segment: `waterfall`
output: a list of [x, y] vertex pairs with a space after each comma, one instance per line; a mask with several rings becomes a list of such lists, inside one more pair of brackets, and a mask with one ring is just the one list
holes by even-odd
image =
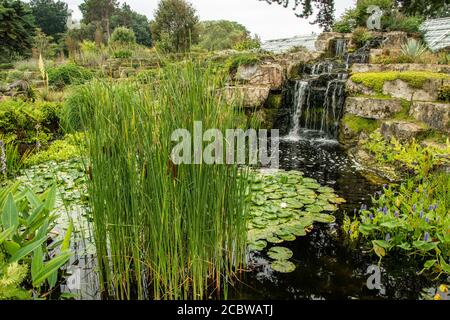
[[347, 52], [347, 41], [349, 40], [343, 39], [338, 39], [336, 40], [335, 49], [335, 56], [338, 57], [343, 57]]
[[300, 129], [300, 119], [302, 115], [302, 110], [305, 103], [307, 99], [307, 95], [309, 91], [309, 83], [306, 81], [302, 81], [300, 80], [295, 83], [294, 103], [293, 104], [294, 108], [293, 117], [293, 123], [292, 128], [287, 136], [294, 138], [298, 138]]
[[345, 83], [348, 76], [346, 65], [332, 60], [324, 60], [304, 69], [304, 74], [303, 79], [295, 80], [291, 87], [290, 100], [292, 104], [291, 112], [290, 129], [286, 138], [296, 139], [300, 138], [302, 131], [308, 130], [312, 130], [322, 136], [333, 139], [337, 137], [339, 124], [343, 111], [345, 96]]

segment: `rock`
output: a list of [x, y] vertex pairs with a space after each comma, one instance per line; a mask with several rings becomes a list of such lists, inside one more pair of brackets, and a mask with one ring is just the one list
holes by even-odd
[[249, 108], [258, 108], [263, 106], [268, 98], [270, 91], [270, 87], [266, 86], [260, 86], [242, 85], [240, 86], [228, 86], [223, 89], [224, 98], [225, 98], [227, 102], [231, 104], [235, 103], [239, 103], [242, 101], [244, 107]]
[[352, 68], [352, 73], [376, 72], [399, 71], [425, 71], [439, 73], [450, 73], [450, 65], [423, 64], [386, 64], [388, 65], [380, 64], [353, 64], [351, 70]]
[[322, 32], [318, 37], [315, 43], [316, 50], [319, 51], [323, 51], [325, 52], [330, 50], [332, 41], [339, 38], [343, 38], [347, 35], [341, 33], [333, 32]]
[[386, 49], [397, 49], [401, 47], [408, 39], [407, 32], [395, 31], [394, 32], [390, 32], [386, 33], [383, 34], [384, 38], [383, 43], [383, 48]]
[[418, 137], [427, 131], [427, 128], [423, 125], [415, 123], [404, 121], [387, 121], [382, 123], [380, 130], [381, 134], [383, 135], [386, 140], [389, 140], [393, 137], [401, 141], [409, 141]]
[[410, 111], [410, 115], [417, 120], [422, 121], [431, 127], [431, 128], [446, 132], [450, 132], [450, 104], [442, 103], [431, 102], [415, 101], [412, 105]]
[[383, 86], [383, 93], [391, 96], [396, 98], [405, 99], [409, 101], [415, 100], [424, 101], [434, 101], [438, 100], [438, 96], [439, 90], [443, 84], [445, 80], [437, 79], [430, 79], [426, 80], [422, 88], [414, 88], [410, 86], [407, 82], [398, 79], [394, 81], [386, 81]]
[[345, 112], [361, 117], [369, 119], [387, 119], [391, 117], [398, 112], [402, 111], [402, 104], [400, 100], [396, 99], [383, 99], [367, 97], [347, 97], [345, 105]]
[[374, 93], [375, 92], [371, 89], [367, 87], [362, 84], [360, 84], [353, 82], [350, 78], [346, 83], [346, 91], [349, 96], [362, 95], [373, 95]]
[[273, 63], [268, 63], [266, 64], [240, 65], [238, 69], [234, 78], [238, 81], [248, 84], [260, 86], [268, 86], [272, 89], [280, 89], [282, 86], [284, 80], [283, 69], [279, 64]]

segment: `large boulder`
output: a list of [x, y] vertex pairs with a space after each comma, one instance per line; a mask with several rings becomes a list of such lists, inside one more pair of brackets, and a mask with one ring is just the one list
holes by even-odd
[[415, 101], [412, 105], [410, 111], [410, 115], [417, 120], [422, 121], [434, 129], [446, 132], [450, 132], [450, 104], [445, 103], [427, 102], [419, 101]]
[[383, 44], [383, 48], [386, 49], [397, 49], [401, 47], [408, 40], [408, 36], [406, 32], [397, 31], [393, 31], [393, 32], [384, 33], [383, 36], [384, 37]]
[[402, 104], [400, 100], [396, 99], [384, 99], [368, 97], [347, 97], [345, 107], [345, 112], [351, 114], [361, 117], [369, 119], [387, 119], [391, 117], [398, 112], [402, 111]]
[[424, 125], [411, 122], [403, 121], [387, 121], [382, 123], [380, 130], [385, 139], [388, 140], [393, 137], [401, 141], [409, 141], [418, 137], [427, 131], [427, 129]]
[[450, 65], [423, 64], [408, 64], [403, 64], [353, 64], [351, 68], [352, 73], [379, 72], [384, 72], [393, 71], [397, 72], [410, 71], [424, 71], [440, 73], [450, 73]]
[[265, 63], [263, 64], [244, 65], [240, 65], [234, 77], [237, 81], [248, 84], [252, 85], [261, 86], [267, 86], [273, 89], [281, 89], [284, 79], [283, 68], [279, 64], [275, 63]]
[[416, 88], [412, 87], [406, 82], [402, 80], [398, 79], [393, 81], [386, 81], [383, 86], [383, 93], [391, 96], [396, 98], [405, 99], [410, 101], [414, 100], [425, 101], [434, 101], [438, 100], [439, 89], [443, 86], [444, 80], [440, 79], [430, 79], [426, 80], [421, 88]]
[[241, 104], [246, 108], [259, 108], [263, 106], [268, 99], [271, 87], [267, 86], [261, 86], [243, 85], [238, 86], [228, 86], [223, 89], [223, 93], [224, 97], [228, 103], [233, 104]]

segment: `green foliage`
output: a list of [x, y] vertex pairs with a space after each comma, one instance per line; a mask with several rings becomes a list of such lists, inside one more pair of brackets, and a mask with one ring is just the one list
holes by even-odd
[[6, 137], [0, 134], [0, 181], [8, 178], [12, 177], [19, 172], [28, 156], [27, 152], [21, 156], [19, 153], [19, 149], [17, 144], [13, 136]]
[[5, 260], [4, 254], [0, 251], [0, 300], [31, 300], [31, 292], [21, 287], [22, 283], [24, 283], [28, 273], [28, 265], [21, 265], [17, 262], [9, 263]]
[[[102, 30], [106, 31], [107, 35], [110, 36], [110, 20], [118, 6], [118, 0], [84, 0], [84, 2], [79, 5], [79, 8], [82, 13], [83, 17], [83, 21], [81, 21], [87, 25], [91, 24], [95, 27], [97, 25], [101, 26]], [[91, 34], [94, 36], [94, 33]]]
[[439, 93], [438, 97], [439, 101], [447, 102], [450, 103], [450, 85], [444, 85], [439, 89]]
[[47, 35], [52, 37], [57, 40], [61, 37], [61, 35], [67, 30], [66, 24], [69, 13], [67, 3], [57, 0], [31, 0], [30, 5], [35, 21], [38, 27]]
[[32, 15], [28, 5], [21, 1], [15, 0], [0, 0], [0, 61], [5, 62], [10, 62], [16, 54], [29, 55], [32, 45], [35, 27], [33, 15]]
[[[18, 288], [26, 277], [31, 283], [36, 293], [40, 295], [45, 287], [52, 289], [58, 283], [58, 270], [68, 262], [72, 254], [68, 246], [71, 235], [70, 227], [62, 243], [57, 241], [50, 245], [50, 240], [56, 240], [52, 232], [57, 216], [53, 212], [56, 199], [56, 187], [54, 186], [38, 197], [28, 189], [18, 192], [18, 183], [0, 190], [0, 208], [2, 208], [2, 215], [0, 223], [0, 251], [1, 261], [7, 261], [10, 265], [6, 268], [17, 268], [17, 264], [26, 266], [23, 270], [9, 270], [13, 272], [3, 274], [3, 283], [0, 283], [0, 296], [2, 292], [2, 284], [11, 285], [6, 287], [6, 292], [13, 288]], [[32, 276], [28, 279], [28, 266]], [[23, 290], [18, 290], [23, 294]]]
[[361, 84], [373, 90], [377, 93], [382, 93], [384, 84], [387, 81], [391, 81], [400, 80], [404, 81], [414, 88], [422, 88], [424, 84], [427, 80], [438, 79], [450, 79], [450, 75], [442, 73], [438, 73], [417, 71], [409, 71], [405, 72], [376, 72], [360, 73], [356, 73], [351, 76], [351, 80], [356, 83]]
[[233, 49], [239, 51], [244, 51], [248, 50], [259, 49], [261, 46], [260, 40], [257, 38], [253, 39], [249, 39], [243, 40], [237, 43], [233, 46]]
[[419, 178], [412, 178], [405, 182], [398, 188], [386, 185], [381, 195], [372, 198], [372, 208], [368, 210], [362, 208], [357, 216], [352, 219], [347, 218], [343, 228], [350, 236], [353, 241], [361, 237], [367, 241], [371, 241], [374, 252], [381, 258], [391, 252], [412, 255], [420, 255], [425, 262], [423, 271], [428, 270], [441, 274], [450, 274], [450, 267], [448, 263], [450, 256], [450, 217], [448, 213], [450, 209], [450, 174], [441, 173]]
[[149, 70], [144, 70], [139, 72], [136, 76], [136, 79], [139, 83], [144, 84], [150, 84], [157, 80], [159, 77], [159, 73], [160, 73], [158, 69], [147, 69]]
[[135, 34], [137, 43], [144, 46], [149, 47], [152, 45], [152, 40], [150, 27], [150, 23], [147, 17], [132, 10], [130, 6], [126, 3], [123, 3], [121, 7], [116, 9], [111, 17], [111, 22], [110, 23], [113, 30], [120, 26], [126, 27], [132, 30]]
[[136, 37], [134, 31], [125, 27], [117, 27], [112, 34], [110, 40], [110, 45], [124, 47], [131, 47], [135, 45], [136, 43]]
[[[84, 103], [79, 105], [82, 121], [88, 132], [88, 149], [91, 177], [88, 183], [101, 284], [106, 293], [122, 299], [143, 298], [146, 284], [150, 284], [150, 294], [154, 299], [202, 298], [207, 296], [210, 283], [220, 283], [226, 295], [229, 277], [244, 263], [246, 239], [245, 191], [247, 187], [247, 171], [240, 169], [238, 165], [223, 165], [217, 164], [202, 166], [187, 164], [174, 165], [169, 159], [174, 145], [167, 137], [178, 128], [192, 128], [194, 119], [202, 121], [204, 127], [223, 129], [233, 126], [235, 108], [229, 108], [217, 92], [224, 84], [224, 79], [218, 78], [211, 69], [192, 62], [164, 66], [159, 86], [141, 88], [132, 83], [115, 84], [95, 82], [88, 87], [80, 88]], [[117, 277], [124, 280], [117, 283]]]
[[231, 73], [232, 73], [236, 72], [239, 66], [242, 65], [252, 65], [257, 63], [261, 61], [262, 60], [262, 56], [258, 54], [252, 53], [239, 53], [241, 54], [234, 55], [230, 57], [229, 57], [225, 63], [226, 69]]
[[200, 23], [199, 28], [199, 45], [200, 47], [210, 51], [219, 50], [232, 49], [236, 44], [245, 40], [250, 40], [250, 32], [242, 25], [233, 21], [219, 20], [217, 21], [205, 21]]
[[377, 129], [379, 128], [379, 124], [377, 120], [369, 119], [364, 118], [349, 114], [345, 114], [342, 120], [342, 123], [352, 131], [358, 134], [362, 132], [371, 133]]
[[57, 89], [62, 89], [66, 86], [74, 84], [82, 84], [87, 81], [93, 78], [93, 75], [91, 71], [75, 64], [69, 63], [51, 67], [47, 69], [49, 85], [53, 86]]
[[29, 143], [44, 142], [50, 140], [53, 134], [59, 132], [59, 119], [62, 106], [58, 103], [44, 102], [39, 101], [34, 103], [14, 100], [7, 100], [0, 103], [0, 134], [8, 136], [13, 136], [17, 143], [22, 142]]
[[39, 152], [30, 156], [24, 160], [23, 164], [26, 166], [31, 166], [36, 165], [50, 161], [53, 161], [57, 163], [69, 160], [75, 158], [80, 157], [82, 153], [79, 142], [84, 140], [80, 133], [73, 135], [69, 134], [65, 136], [63, 140], [57, 140], [50, 144], [50, 146], [45, 150]]
[[420, 27], [424, 21], [423, 17], [417, 16], [406, 16], [400, 13], [393, 13], [386, 22], [386, 28], [390, 31], [401, 31], [406, 32], [410, 34], [419, 33], [420, 31]]
[[437, 167], [450, 164], [450, 144], [447, 140], [447, 148], [442, 149], [431, 146], [424, 147], [414, 140], [409, 143], [402, 143], [392, 137], [391, 141], [386, 141], [379, 131], [376, 131], [371, 134], [368, 141], [363, 142], [363, 147], [375, 156], [376, 161], [382, 164], [392, 164], [406, 172], [411, 172], [420, 177], [425, 177]]
[[356, 46], [360, 47], [364, 46], [367, 42], [373, 39], [373, 35], [368, 29], [361, 27], [357, 27], [353, 32], [352, 36], [352, 40]]
[[153, 39], [157, 42], [157, 47], [164, 52], [185, 52], [189, 50], [191, 45], [198, 43], [198, 25], [199, 19], [193, 6], [185, 0], [161, 0], [159, 3], [152, 22], [151, 27]]
[[402, 54], [413, 59], [415, 59], [419, 58], [424, 55], [427, 51], [427, 47], [421, 41], [414, 39], [408, 39], [406, 43], [404, 43], [401, 47]]
[[131, 50], [121, 49], [123, 50], [117, 50], [113, 52], [113, 58], [120, 59], [128, 59], [132, 57], [133, 53]]

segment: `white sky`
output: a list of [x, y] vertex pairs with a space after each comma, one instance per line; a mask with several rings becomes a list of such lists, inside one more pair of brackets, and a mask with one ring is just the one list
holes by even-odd
[[[197, 10], [201, 20], [216, 20], [223, 19], [236, 21], [247, 27], [253, 34], [257, 34], [264, 40], [292, 37], [292, 36], [310, 34], [314, 31], [320, 33], [320, 28], [312, 25], [307, 21], [297, 18], [291, 9], [275, 4], [270, 5], [263, 1], [253, 0], [189, 0]], [[121, 3], [126, 2], [130, 5], [132, 9], [147, 16], [151, 19], [158, 4], [159, 0], [120, 0]], [[335, 0], [336, 6], [336, 17], [340, 16], [346, 8], [351, 7], [357, 0]], [[74, 12], [73, 15], [75, 19], [80, 19], [81, 15], [78, 6], [83, 0], [64, 0]]]

